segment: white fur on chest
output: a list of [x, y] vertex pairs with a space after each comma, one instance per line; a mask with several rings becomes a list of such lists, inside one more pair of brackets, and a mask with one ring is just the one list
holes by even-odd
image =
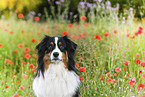
[[34, 92], [37, 97], [72, 97], [75, 93], [78, 87], [79, 87], [80, 81], [78, 76], [75, 72], [71, 71], [69, 71], [66, 69], [65, 68], [65, 64], [64, 66], [63, 62], [58, 63], [60, 64], [51, 64], [50, 63], [49, 68], [48, 70], [44, 72], [44, 78], [43, 78], [41, 73], [39, 78], [38, 76], [34, 79], [33, 84], [33, 88]]

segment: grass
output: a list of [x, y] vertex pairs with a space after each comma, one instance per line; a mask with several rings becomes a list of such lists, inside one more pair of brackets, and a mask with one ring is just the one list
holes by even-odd
[[[45, 34], [51, 36], [62, 36], [63, 31], [69, 31], [69, 37], [78, 44], [76, 55], [76, 61], [80, 65], [76, 68], [85, 67], [87, 71], [82, 73], [78, 71], [79, 74], [83, 79], [80, 86], [81, 93], [80, 96], [85, 97], [94, 97], [98, 96], [105, 97], [129, 97], [133, 96], [138, 97], [145, 94], [144, 89], [138, 90], [136, 86], [140, 83], [145, 83], [145, 78], [142, 78], [143, 73], [145, 73], [144, 68], [139, 65], [141, 64], [136, 64], [135, 60], [139, 59], [143, 62], [145, 62], [145, 56], [141, 51], [145, 51], [145, 47], [144, 43], [145, 39], [145, 33], [137, 36], [136, 35], [134, 39], [130, 39], [138, 29], [139, 26], [145, 27], [144, 21], [140, 22], [132, 21], [128, 24], [122, 24], [121, 21], [111, 21], [105, 18], [104, 19], [100, 19], [97, 23], [93, 24], [88, 24], [88, 27], [84, 26], [84, 22], [81, 22], [78, 28], [78, 24], [73, 24], [73, 28], [69, 28], [67, 22], [56, 22], [49, 20], [45, 23], [41, 23], [29, 21], [23, 22], [25, 21], [19, 20], [19, 21], [12, 19], [8, 21], [6, 20], [0, 20], [0, 43], [4, 45], [0, 49], [0, 82], [4, 82], [4, 84], [0, 83], [0, 95], [3, 97], [11, 97], [17, 93], [21, 96], [26, 97], [34, 97], [32, 87], [32, 82], [36, 72], [32, 72], [32, 68], [29, 67], [30, 63], [34, 65], [36, 70], [37, 64], [37, 58], [35, 57], [37, 53], [35, 47], [44, 36]], [[24, 58], [24, 49], [27, 47], [32, 51], [28, 52], [31, 56], [28, 60]], [[128, 84], [129, 78], [136, 77], [135, 85], [132, 87]], [[93, 37], [96, 33], [101, 36], [101, 40], [99, 41]], [[118, 66], [122, 70], [114, 76], [115, 70]], [[112, 83], [107, 81], [108, 78], [114, 79], [118, 82]], [[7, 59], [11, 60], [14, 64], [9, 64], [4, 61]], [[124, 62], [128, 60], [131, 63], [127, 66], [124, 65]], [[106, 37], [104, 35], [105, 32], [109, 32], [110, 36]], [[72, 38], [72, 35], [79, 36], [78, 39]], [[107, 77], [105, 73], [110, 73], [112, 77]], [[19, 86], [24, 86], [24, 90], [19, 90]], [[18, 44], [22, 44], [25, 45], [21, 48], [18, 47]], [[114, 29], [118, 30], [117, 34], [113, 34]], [[130, 33], [130, 37], [126, 37], [126, 33]], [[36, 42], [32, 43], [32, 38], [36, 39]], [[135, 57], [137, 53], [141, 53], [139, 57]], [[101, 76], [105, 78], [103, 82], [100, 78]], [[79, 57], [83, 57], [83, 60], [78, 60]], [[22, 62], [27, 62], [24, 66]], [[27, 78], [22, 77], [27, 74]], [[8, 85], [7, 90], [4, 86]], [[21, 33], [21, 30], [24, 30], [24, 33]], [[13, 30], [13, 34], [9, 33]], [[82, 39], [81, 35], [85, 35]], [[123, 70], [124, 66], [127, 70]], [[142, 69], [142, 73], [138, 72]], [[13, 73], [14, 77], [11, 77]], [[131, 76], [127, 76], [128, 73]]]

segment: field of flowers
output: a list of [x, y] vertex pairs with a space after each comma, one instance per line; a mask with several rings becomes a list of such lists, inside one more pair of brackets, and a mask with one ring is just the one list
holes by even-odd
[[26, 21], [23, 18], [23, 14], [18, 15], [19, 20], [13, 17], [9, 20], [0, 19], [0, 97], [34, 97], [32, 86], [33, 78], [35, 77], [37, 65], [37, 52], [35, 46], [43, 39], [44, 35], [55, 36], [59, 36], [68, 35], [74, 42], [78, 44], [76, 55], [76, 65], [81, 82], [80, 89], [80, 97], [145, 97], [145, 88], [145, 50], [145, 30], [144, 32], [145, 24], [144, 18], [140, 22], [135, 20], [131, 15], [127, 20], [124, 17], [123, 20], [116, 17], [118, 15], [113, 13], [109, 16], [97, 19], [97, 22], [93, 22], [94, 18], [90, 16], [92, 22], [86, 23], [86, 17], [82, 15], [79, 20], [81, 20], [79, 24], [74, 23], [72, 24], [69, 22], [64, 20], [60, 21], [48, 19], [47, 22], [39, 23], [39, 17], [35, 17], [34, 21], [30, 20]]

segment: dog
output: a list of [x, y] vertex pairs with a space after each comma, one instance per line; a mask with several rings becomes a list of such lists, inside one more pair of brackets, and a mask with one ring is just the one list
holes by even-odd
[[79, 77], [76, 71], [75, 64], [75, 54], [77, 46], [74, 42], [69, 39], [67, 35], [66, 36], [58, 37], [52, 37], [45, 35], [44, 39], [36, 46], [36, 48], [38, 52], [38, 64], [36, 76], [33, 81], [33, 87], [34, 93], [36, 97], [79, 97], [79, 88], [80, 82]]

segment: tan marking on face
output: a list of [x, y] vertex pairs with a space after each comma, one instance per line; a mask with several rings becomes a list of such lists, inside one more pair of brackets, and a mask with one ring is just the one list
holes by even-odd
[[60, 45], [63, 43], [59, 42], [59, 46]]
[[50, 58], [51, 52], [47, 54], [46, 53], [43, 59], [44, 61], [44, 65], [46, 70], [47, 70], [50, 64]]
[[63, 54], [63, 61], [66, 69], [68, 69], [68, 64], [67, 66], [68, 62], [68, 55], [66, 51], [66, 55], [63, 51], [62, 56]]
[[54, 45], [54, 43], [52, 42], [49, 44]]

